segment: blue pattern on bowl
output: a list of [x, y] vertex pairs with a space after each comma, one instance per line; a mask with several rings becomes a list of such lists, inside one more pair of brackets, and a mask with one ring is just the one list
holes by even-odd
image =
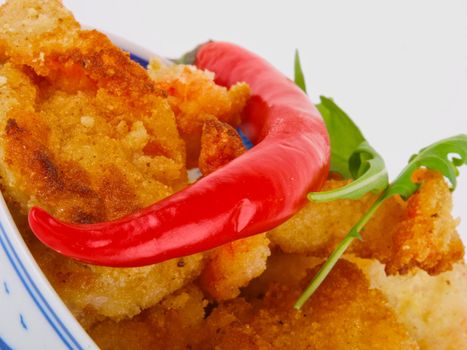
[[[14, 248], [2, 223], [0, 223], [0, 244], [17, 276], [21, 280], [22, 284], [38, 308], [68, 349], [75, 349], [80, 350], [84, 349], [78, 342], [55, 312], [37, 286], [35, 282], [24, 265], [18, 254]], [[25, 323], [23, 314], [19, 314], [21, 328], [27, 330], [28, 327]], [[4, 281], [6, 295], [12, 292], [8, 289], [8, 285]]]
[[14, 350], [2, 339], [4, 338], [0, 337], [0, 350]]

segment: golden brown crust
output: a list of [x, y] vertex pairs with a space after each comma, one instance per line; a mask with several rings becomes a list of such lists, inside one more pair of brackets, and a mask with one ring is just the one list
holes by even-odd
[[249, 98], [250, 90], [248, 85], [244, 83], [239, 83], [227, 89], [214, 83], [212, 73], [198, 70], [191, 66], [180, 65], [166, 66], [160, 61], [154, 60], [150, 62], [149, 71], [157, 86], [168, 93], [168, 100], [175, 114], [179, 131], [187, 146], [187, 167], [196, 166], [200, 152], [200, 141], [204, 123], [209, 120], [217, 119], [234, 127], [238, 126], [241, 120], [242, 112]]
[[131, 349], [140, 350], [153, 349], [187, 349], [186, 345], [191, 341], [191, 337], [199, 331], [198, 325], [204, 318], [207, 302], [200, 289], [193, 285], [189, 285], [170, 296], [158, 305], [142, 313], [131, 320], [123, 320], [117, 323], [109, 320], [103, 322], [91, 328], [89, 332], [100, 348], [116, 350]]
[[245, 286], [253, 279], [263, 273], [266, 268], [266, 260], [270, 254], [269, 245], [269, 241], [264, 234], [251, 237], [226, 244], [216, 249], [209, 254], [206, 264], [199, 278], [199, 282], [205, 292], [216, 300], [225, 300], [237, 297], [240, 293], [240, 288]]
[[419, 267], [431, 274], [435, 274], [445, 271], [450, 270], [454, 262], [461, 261], [464, 255], [464, 250], [462, 242], [456, 230], [457, 221], [451, 217], [452, 203], [451, 194], [447, 185], [441, 174], [420, 169], [414, 176], [414, 180], [421, 184], [421, 188], [408, 200], [405, 218], [397, 225], [397, 229], [392, 239], [393, 243], [392, 256], [387, 262], [386, 271], [390, 274], [405, 273], [414, 267]]
[[23, 169], [27, 169], [22, 178], [23, 191], [28, 193], [39, 201], [45, 208], [63, 211], [60, 216], [71, 221], [88, 223], [99, 221], [105, 218], [103, 204], [97, 192], [91, 188], [89, 178], [84, 170], [76, 164], [69, 162], [60, 164], [43, 143], [44, 137], [49, 132], [35, 113], [20, 111], [11, 111], [8, 115], [4, 136], [5, 148], [5, 162], [11, 171]]
[[[355, 241], [348, 250], [360, 257], [377, 259], [386, 264], [388, 273], [406, 273], [414, 267], [420, 267], [431, 273], [438, 273], [448, 270], [454, 262], [461, 261], [464, 253], [462, 243], [456, 230], [457, 222], [451, 215], [452, 199], [446, 183], [441, 175], [422, 169], [417, 176], [421, 183], [421, 189], [406, 202], [397, 197], [391, 198], [384, 203], [367, 225], [362, 233], [363, 241]], [[280, 246], [283, 251], [290, 253], [305, 253], [311, 255], [324, 257], [329, 255], [333, 249], [364, 213], [375, 199], [376, 195], [367, 195], [359, 200], [338, 200], [326, 203], [310, 203], [287, 222], [272, 230], [269, 234], [270, 240]], [[348, 181], [328, 180], [323, 190], [336, 188], [345, 185]]]
[[[8, 201], [25, 214], [32, 205], [39, 205], [60, 219], [78, 223], [92, 223], [119, 218], [155, 202], [187, 184], [184, 141], [179, 136], [178, 129], [184, 130], [184, 137], [198, 139], [195, 152], [199, 152], [199, 140], [204, 120], [218, 118], [236, 125], [249, 93], [248, 86], [241, 84], [229, 90], [214, 84], [211, 75], [186, 66], [181, 67], [182, 75], [173, 74], [179, 68], [167, 68], [168, 75], [154, 81], [144, 69], [130, 59], [128, 54], [115, 47], [106, 36], [96, 31], [83, 31], [71, 14], [57, 1], [24, 0], [10, 1], [0, 8], [0, 48], [3, 65], [0, 70], [1, 75], [0, 128], [3, 132], [0, 142], [2, 184]], [[31, 238], [28, 242], [39, 263], [59, 293], [78, 318], [88, 327], [106, 316], [117, 320], [135, 315], [198, 276], [203, 265], [203, 255], [185, 258], [181, 267], [178, 261], [170, 261], [150, 267], [131, 269], [114, 269], [90, 266], [72, 261], [50, 251]], [[215, 133], [220, 129], [207, 127], [207, 138], [211, 140], [225, 131], [228, 140], [220, 139], [217, 160], [209, 164], [213, 170], [244, 151], [232, 128], [222, 125], [220, 134]], [[247, 274], [240, 270], [231, 270], [224, 280], [224, 288], [237, 289], [264, 269], [268, 242], [264, 237], [260, 244], [250, 244], [258, 258], [256, 273]], [[230, 149], [225, 141], [236, 141], [236, 152], [227, 154]]]
[[146, 348], [197, 349], [340, 349], [348, 348], [361, 349], [418, 349], [417, 345], [387, 306], [384, 297], [379, 291], [369, 288], [368, 282], [360, 270], [352, 262], [340, 261], [323, 285], [300, 312], [295, 310], [291, 306], [301, 290], [295, 286], [275, 283], [266, 288], [263, 298], [248, 300], [240, 298], [219, 305], [206, 317], [202, 311], [207, 304], [199, 293], [194, 289], [186, 295], [184, 303], [174, 303], [169, 300], [180, 298], [176, 295], [168, 298], [169, 303], [163, 303], [131, 321], [118, 324], [106, 322], [91, 330], [91, 334], [104, 349], [117, 349], [132, 345], [127, 339], [117, 340], [118, 333], [129, 334], [134, 342], [140, 336], [139, 342], [146, 345]]
[[246, 150], [240, 137], [233, 127], [216, 119], [210, 119], [205, 122], [203, 126], [201, 140], [201, 147], [199, 159], [199, 168], [202, 174], [205, 176], [228, 163], [245, 152]]

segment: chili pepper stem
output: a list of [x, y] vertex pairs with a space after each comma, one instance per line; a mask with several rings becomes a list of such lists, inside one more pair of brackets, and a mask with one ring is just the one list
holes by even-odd
[[355, 238], [362, 239], [360, 233], [360, 232], [368, 222], [370, 219], [386, 198], [386, 192], [383, 192], [368, 210], [343, 239], [332, 253], [318, 271], [307, 288], [300, 296], [295, 303], [294, 308], [299, 311], [307, 301], [319, 287], [333, 268], [337, 262], [345, 252]]

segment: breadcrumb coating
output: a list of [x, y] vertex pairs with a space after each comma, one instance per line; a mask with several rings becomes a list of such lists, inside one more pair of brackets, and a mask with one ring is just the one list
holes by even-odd
[[[454, 262], [462, 261], [464, 253], [463, 245], [456, 230], [458, 221], [451, 216], [452, 197], [447, 184], [440, 174], [422, 169], [415, 174], [415, 180], [421, 184], [420, 188], [406, 203], [396, 196], [386, 200], [362, 232], [363, 241], [355, 241], [348, 250], [361, 257], [377, 259], [386, 264], [388, 274], [407, 273], [412, 267], [420, 267], [433, 274], [449, 270]], [[310, 202], [298, 213], [285, 223], [272, 230], [269, 234], [271, 241], [281, 247], [283, 251], [291, 253], [305, 253], [311, 255], [324, 257], [329, 255], [335, 247], [376, 199], [376, 195], [368, 194], [359, 200], [340, 200], [324, 203]], [[328, 180], [323, 190], [333, 189], [345, 185], [349, 181], [335, 180]]]
[[201, 140], [201, 146], [199, 160], [199, 168], [202, 174], [205, 176], [213, 172], [231, 161], [245, 152], [245, 148], [240, 137], [233, 127], [216, 119], [208, 119], [203, 126]]
[[266, 268], [266, 261], [270, 254], [269, 242], [264, 233], [244, 239], [235, 241], [222, 246], [216, 249], [211, 253], [199, 279], [200, 284], [205, 292], [216, 300], [225, 300], [237, 297], [240, 293], [240, 288], [245, 286], [253, 279], [261, 275]]
[[378, 289], [385, 295], [390, 306], [395, 312], [400, 322], [404, 324], [409, 332], [418, 343], [421, 350], [462, 349], [467, 349], [467, 266], [461, 262], [454, 265], [452, 269], [435, 276], [431, 276], [426, 272], [418, 268], [414, 269], [408, 275], [394, 276], [386, 276], [384, 266], [378, 262], [373, 260], [354, 259], [353, 261], [358, 265], [369, 279], [371, 287]]
[[[323, 285], [300, 312], [291, 307], [300, 292], [299, 287], [282, 283], [270, 283], [262, 296], [249, 299], [239, 298], [218, 305], [211, 313], [201, 312], [207, 303], [198, 292], [194, 291], [186, 297], [184, 306], [169, 309], [163, 303], [133, 320], [122, 323], [104, 322], [91, 330], [91, 334], [103, 349], [117, 349], [132, 348], [130, 344], [140, 338], [147, 348], [194, 349], [375, 349], [418, 349], [417, 344], [398, 321], [393, 311], [389, 308], [383, 295], [377, 289], [370, 289], [365, 276], [352, 262], [340, 261]], [[118, 340], [119, 333], [130, 334], [131, 339]], [[303, 287], [305, 281], [301, 281], [298, 286]], [[167, 299], [178, 298], [177, 294]]]
[[415, 267], [423, 269], [429, 273], [434, 274], [452, 269], [452, 263], [462, 261], [464, 254], [463, 244], [456, 230], [458, 223], [451, 215], [452, 207], [451, 193], [441, 174], [436, 172], [431, 172], [423, 169], [414, 174], [415, 182], [421, 183], [421, 189], [408, 200], [405, 217], [401, 222], [397, 223], [397, 229], [393, 237], [393, 243], [392, 256], [386, 262], [386, 271], [391, 274], [398, 273], [404, 273]]
[[136, 350], [157, 349], [170, 349], [185, 350], [191, 341], [191, 337], [198, 333], [200, 324], [205, 316], [205, 308], [208, 303], [200, 289], [194, 285], [188, 285], [165, 299], [158, 305], [146, 310], [133, 319], [116, 322], [109, 320], [102, 322], [88, 331], [101, 349], [123, 350], [132, 349]]
[[214, 74], [207, 71], [201, 71], [192, 66], [184, 65], [175, 65], [169, 66], [165, 65], [159, 60], [151, 60], [149, 67], [149, 73], [158, 87], [168, 92], [168, 100], [175, 114], [179, 131], [187, 146], [187, 167], [196, 166], [200, 152], [200, 143], [203, 126], [206, 121], [216, 119], [237, 128], [241, 120], [243, 110], [250, 95], [250, 90], [248, 85], [244, 83], [238, 83], [227, 89], [214, 83]]

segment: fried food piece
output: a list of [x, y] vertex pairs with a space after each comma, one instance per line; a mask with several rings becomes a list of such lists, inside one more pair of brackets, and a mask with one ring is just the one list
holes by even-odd
[[217, 119], [234, 127], [238, 126], [241, 120], [241, 115], [250, 94], [249, 86], [244, 83], [238, 83], [228, 89], [214, 84], [214, 73], [198, 70], [194, 66], [180, 65], [165, 66], [160, 60], [151, 60], [148, 71], [158, 87], [168, 92], [168, 100], [175, 114], [179, 131], [187, 146], [187, 168], [196, 167], [200, 152], [200, 140], [204, 123], [208, 120]]
[[[373, 194], [368, 194], [359, 200], [339, 200], [321, 203], [310, 202], [300, 211], [289, 220], [283, 224], [270, 231], [269, 236], [272, 242], [277, 244], [286, 253], [305, 253], [311, 255], [325, 257], [329, 255], [334, 248], [368, 209], [376, 198]], [[406, 204], [398, 198], [394, 197], [385, 201], [381, 207], [372, 218], [362, 234], [364, 240], [361, 245], [356, 241], [350, 246], [349, 251], [367, 255], [383, 260], [387, 260], [391, 254], [392, 246], [392, 237], [396, 229], [396, 224], [404, 219]], [[323, 187], [323, 191], [335, 189], [350, 183], [345, 180], [328, 180]]]
[[106, 321], [93, 328], [90, 333], [103, 349], [141, 348], [192, 349], [339, 349], [343, 348], [374, 349], [463, 349], [467, 335], [466, 321], [467, 309], [467, 271], [464, 264], [456, 264], [451, 271], [432, 276], [417, 268], [404, 276], [387, 276], [383, 265], [375, 260], [346, 257], [352, 262], [341, 260], [324, 283], [299, 313], [290, 307], [316, 271], [322, 259], [300, 255], [275, 252], [268, 261], [268, 269], [244, 289], [242, 296], [228, 302], [208, 303], [200, 290], [193, 286], [183, 289], [166, 298], [162, 303], [129, 320], [118, 322]]
[[[195, 153], [199, 152], [201, 129], [206, 120], [205, 142], [215, 141], [215, 153], [203, 152], [203, 170], [212, 171], [243, 152], [241, 142], [232, 128], [215, 120], [216, 116], [233, 125], [240, 123], [240, 115], [250, 92], [246, 84], [239, 84], [228, 90], [215, 84], [211, 74], [186, 66], [160, 68], [153, 81], [144, 69], [132, 61], [103, 35], [95, 31], [84, 31], [59, 1], [8, 1], [0, 9], [0, 47], [4, 64], [0, 69], [4, 82], [0, 87], [3, 99], [0, 105], [0, 129], [6, 131], [0, 140], [1, 156], [0, 169], [6, 196], [11, 205], [18, 205], [24, 214], [32, 205], [38, 205], [65, 221], [87, 223], [111, 220], [133, 212], [171, 194], [175, 190], [186, 185], [185, 148], [177, 129], [184, 130], [184, 137], [195, 139]], [[31, 250], [54, 286], [73, 312], [87, 328], [105, 316], [117, 320], [137, 314], [198, 276], [203, 264], [202, 254], [184, 259], [183, 267], [175, 260], [149, 267], [133, 269], [113, 269], [77, 263], [52, 252], [33, 239], [29, 239]], [[226, 266], [209, 271], [205, 280], [218, 277], [216, 273], [228, 273], [223, 279], [223, 288], [231, 293], [263, 271], [269, 250], [267, 238], [261, 237], [227, 249], [229, 253], [216, 252], [216, 259], [239, 262], [242, 258], [252, 261], [251, 253], [244, 253], [247, 246], [257, 259], [256, 269], [245, 272]]]
[[264, 233], [244, 239], [235, 241], [222, 246], [216, 249], [211, 253], [199, 279], [200, 284], [204, 290], [212, 297], [217, 300], [225, 300], [237, 297], [240, 293], [240, 288], [245, 286], [254, 278], [262, 274], [266, 268], [266, 261], [270, 254], [269, 241]]
[[[105, 36], [94, 31], [81, 31], [71, 15], [64, 10], [59, 2], [26, 1], [22, 2], [9, 1], [0, 9], [0, 47], [4, 48], [8, 63], [2, 68], [6, 82], [2, 87], [7, 95], [17, 95], [15, 108], [8, 106], [0, 112], [0, 119], [6, 134], [2, 141], [4, 150], [3, 173], [8, 174], [6, 186], [25, 210], [31, 205], [40, 205], [62, 219], [74, 222], [93, 222], [113, 219], [150, 204], [172, 193], [172, 187], [186, 184], [185, 156], [183, 142], [179, 137], [173, 113], [162, 91], [156, 87], [143, 68], [131, 61], [128, 55], [112, 45]], [[18, 85], [26, 85], [34, 94], [34, 99], [23, 101], [14, 87]], [[40, 60], [29, 53], [42, 52]], [[30, 34], [25, 36], [26, 28], [18, 23], [26, 23]]]
[[208, 119], [203, 126], [201, 140], [201, 147], [198, 165], [203, 177], [209, 174], [228, 163], [245, 152], [246, 150], [239, 135], [233, 127], [216, 119]]
[[153, 265], [137, 268], [115, 268], [89, 265], [77, 262], [51, 250], [38, 241], [27, 226], [27, 218], [19, 213], [18, 207], [10, 206], [10, 211], [14, 216], [15, 221], [35, 259], [46, 276], [59, 295], [84, 328], [88, 329], [97, 323], [106, 319], [120, 320], [135, 316], [143, 310], [159, 303], [162, 299], [178, 290], [198, 277], [204, 265], [204, 254], [198, 254]]
[[347, 348], [364, 349], [416, 349], [417, 345], [387, 306], [385, 298], [378, 290], [370, 289], [367, 280], [355, 265], [349, 262], [340, 261], [323, 285], [301, 311], [293, 310], [292, 305], [304, 284], [297, 286], [276, 283], [269, 286], [262, 299], [255, 298], [249, 301], [242, 298], [220, 304], [206, 317], [201, 311], [206, 305], [201, 296], [192, 291], [186, 298], [185, 307], [177, 307], [167, 308], [165, 302], [133, 320], [118, 323], [104, 323], [91, 330], [91, 334], [104, 349], [120, 349], [116, 337], [123, 337], [127, 349], [132, 344], [127, 342], [128, 338], [137, 339], [141, 337], [146, 348], [191, 349], [339, 349]]
[[371, 286], [380, 290], [386, 297], [390, 306], [394, 309], [401, 323], [405, 325], [408, 331], [417, 341], [421, 350], [438, 349], [467, 349], [467, 266], [462, 262], [454, 265], [451, 270], [432, 277], [424, 271], [416, 268], [406, 275], [402, 276], [386, 276], [383, 265], [373, 260], [360, 260], [356, 262], [365, 273], [370, 281]]
[[145, 311], [131, 320], [125, 320], [118, 322], [107, 320], [94, 327], [88, 331], [101, 349], [122, 350], [132, 349], [136, 350], [159, 349], [188, 349], [187, 345], [192, 341], [191, 337], [199, 331], [199, 327], [204, 323], [205, 311], [208, 302], [199, 288], [192, 284], [168, 297], [158, 305]]
[[[0, 69], [0, 131], [0, 170], [3, 193], [17, 216], [22, 217], [32, 205], [39, 205], [63, 220], [82, 223], [110, 220], [133, 212], [171, 194], [176, 187], [186, 185], [185, 153], [183, 140], [179, 136], [174, 115], [163, 91], [157, 88], [144, 69], [131, 61], [128, 55], [112, 45], [105, 36], [94, 31], [81, 31], [79, 25], [59, 1], [7, 1], [0, 9], [0, 46], [2, 62]], [[130, 269], [113, 269], [82, 264], [50, 251], [32, 237], [25, 222], [22, 230], [37, 261], [61, 297], [83, 324], [88, 326], [105, 316], [117, 319], [132, 316], [155, 304], [199, 275], [202, 265], [202, 255], [184, 258], [182, 266], [177, 259], [149, 267]]]
[[39, 64], [43, 62], [44, 58], [42, 47], [51, 47], [65, 43], [73, 43], [73, 38], [80, 29], [79, 25], [75, 20], [71, 12], [64, 8], [59, 0], [42, 1], [36, 0], [23, 0], [21, 1], [7, 1], [0, 7], [0, 48], [2, 52], [2, 56], [9, 57], [14, 56], [18, 60], [22, 60]]
[[456, 230], [458, 220], [454, 220], [451, 215], [452, 205], [451, 194], [447, 185], [440, 173], [421, 170], [414, 174], [414, 181], [422, 184], [421, 189], [410, 198], [407, 205], [406, 216], [402, 222], [398, 223], [396, 232], [393, 237], [392, 257], [387, 262], [386, 271], [391, 274], [398, 273], [403, 273], [416, 266], [423, 269], [429, 273], [434, 274], [451, 269], [453, 262], [462, 261], [464, 250], [462, 242]]
[[[262, 234], [226, 244], [214, 250], [210, 254], [199, 280], [201, 286], [210, 296], [217, 300], [225, 300], [233, 298], [240, 294], [240, 288], [247, 285], [249, 281], [258, 276], [266, 269], [266, 260], [270, 254], [269, 241], [264, 234]], [[205, 176], [218, 169], [245, 152], [241, 139], [233, 127], [227, 124], [214, 119], [209, 119], [204, 123], [201, 141], [201, 149], [199, 163], [201, 173]]]
[[[368, 258], [375, 258], [386, 264], [389, 273], [406, 273], [416, 265], [434, 274], [450, 269], [453, 263], [461, 260], [463, 256], [463, 246], [456, 230], [457, 221], [451, 217], [452, 198], [446, 183], [441, 175], [421, 169], [417, 174], [417, 179], [421, 184], [420, 190], [406, 202], [397, 197], [391, 198], [384, 203], [367, 225], [362, 233], [363, 241], [355, 241], [348, 250], [358, 256]], [[376, 197], [370, 193], [359, 200], [340, 200], [324, 203], [311, 202], [290, 220], [271, 231], [268, 235], [272, 242], [280, 246], [283, 251], [291, 253], [295, 252], [324, 257], [328, 255], [369, 207]], [[323, 189], [327, 190], [345, 185], [348, 181], [328, 180]]]

